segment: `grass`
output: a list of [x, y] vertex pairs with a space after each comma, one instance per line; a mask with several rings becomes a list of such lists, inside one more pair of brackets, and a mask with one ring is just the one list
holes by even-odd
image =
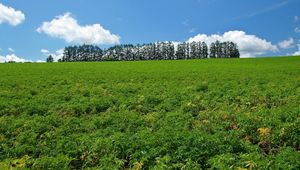
[[247, 59], [224, 59], [165, 61], [114, 62], [84, 63], [53, 63], [37, 64], [33, 63], [0, 65], [0, 169], [231, 169], [300, 169], [300, 57], [283, 57], [281, 58]]

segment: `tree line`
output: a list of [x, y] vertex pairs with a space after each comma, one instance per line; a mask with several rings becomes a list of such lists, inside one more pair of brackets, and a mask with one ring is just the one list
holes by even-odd
[[[124, 61], [147, 60], [169, 60], [192, 59], [219, 58], [239, 58], [240, 54], [237, 45], [230, 41], [224, 42], [217, 41], [210, 44], [210, 48], [205, 42], [183, 42], [179, 43], [167, 42], [160, 42], [145, 44], [139, 44], [135, 45], [131, 44], [116, 45], [109, 48], [103, 50], [97, 46], [93, 45], [68, 46], [64, 48], [63, 56], [58, 62], [67, 62], [90, 61]], [[53, 58], [51, 55], [47, 58], [47, 62], [53, 62]]]

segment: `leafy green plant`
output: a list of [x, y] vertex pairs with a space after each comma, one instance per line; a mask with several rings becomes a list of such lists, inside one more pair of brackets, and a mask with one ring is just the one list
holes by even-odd
[[280, 58], [215, 60], [161, 61], [74, 63], [28, 64], [0, 65], [0, 169], [192, 169], [299, 169], [299, 126], [299, 104], [300, 99], [299, 86], [299, 57]]

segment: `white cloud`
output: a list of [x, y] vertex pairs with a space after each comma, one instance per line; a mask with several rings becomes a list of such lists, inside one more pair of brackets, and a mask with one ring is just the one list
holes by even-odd
[[9, 51], [13, 53], [16, 51], [12, 48], [8, 48], [8, 52]]
[[31, 60], [27, 60], [21, 57], [19, 57], [14, 54], [9, 54], [11, 55], [1, 56], [0, 54], [0, 63], [8, 62], [12, 61], [17, 62], [32, 62]]
[[87, 25], [83, 26], [79, 25], [76, 19], [74, 19], [71, 15], [71, 13], [64, 13], [66, 14], [55, 17], [52, 21], [48, 22], [43, 22], [41, 26], [37, 29], [37, 32], [42, 33], [44, 33], [52, 37], [64, 39], [66, 42], [71, 43], [77, 43], [81, 44], [85, 43], [90, 44], [114, 44], [119, 43], [120, 39], [121, 38], [117, 35], [112, 34], [109, 30], [104, 29], [100, 24]]
[[199, 34], [194, 37], [189, 38], [188, 42], [197, 41], [203, 41], [209, 44], [218, 40], [221, 41], [230, 41], [234, 42], [238, 45], [240, 52], [242, 58], [255, 57], [264, 54], [268, 52], [274, 52], [278, 50], [277, 46], [272, 44], [272, 43], [264, 39], [262, 39], [254, 35], [249, 35], [242, 31], [234, 30], [236, 31], [230, 31], [226, 32], [222, 35], [214, 34], [213, 35]]
[[0, 63], [11, 62], [19, 62], [17, 63], [32, 62], [43, 63], [47, 61], [43, 60], [35, 60], [37, 61], [28, 60], [22, 57], [17, 56], [14, 54], [9, 54], [11, 55], [6, 55], [4, 56], [0, 55]]
[[41, 49], [41, 53], [45, 54], [49, 54], [49, 50], [45, 49]]
[[43, 60], [38, 60], [35, 62], [40, 63], [45, 63], [47, 61]]
[[1, 2], [0, 4], [0, 24], [3, 23], [7, 23], [14, 26], [21, 24], [25, 19], [25, 15], [20, 11], [18, 11], [11, 7], [8, 7], [4, 5]]
[[297, 22], [300, 18], [299, 16], [294, 16], [294, 21]]
[[297, 44], [298, 48], [298, 51], [295, 52], [291, 55], [296, 56], [300, 56], [300, 44]]
[[44, 56], [48, 57], [50, 54], [52, 56], [55, 62], [62, 58], [63, 56], [64, 49], [60, 49], [55, 51], [56, 52], [51, 52], [45, 49], [42, 49], [41, 52]]
[[292, 47], [294, 42], [294, 39], [292, 38], [287, 39], [289, 40], [285, 40], [278, 43], [279, 47], [283, 49], [287, 49]]
[[296, 27], [294, 31], [297, 33], [300, 33], [300, 27]]
[[196, 31], [196, 29], [194, 28], [192, 28], [188, 31], [191, 33], [195, 33]]

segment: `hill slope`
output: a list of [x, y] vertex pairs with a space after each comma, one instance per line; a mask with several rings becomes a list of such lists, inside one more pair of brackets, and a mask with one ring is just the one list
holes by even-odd
[[233, 59], [169, 61], [119, 62], [87, 63], [0, 64], [0, 169], [15, 167], [34, 169], [76, 169], [80, 168], [111, 169], [168, 169], [206, 169], [211, 168], [226, 169], [230, 167], [268, 169], [300, 169], [300, 147], [300, 57], [286, 57], [282, 58], [248, 59]]

